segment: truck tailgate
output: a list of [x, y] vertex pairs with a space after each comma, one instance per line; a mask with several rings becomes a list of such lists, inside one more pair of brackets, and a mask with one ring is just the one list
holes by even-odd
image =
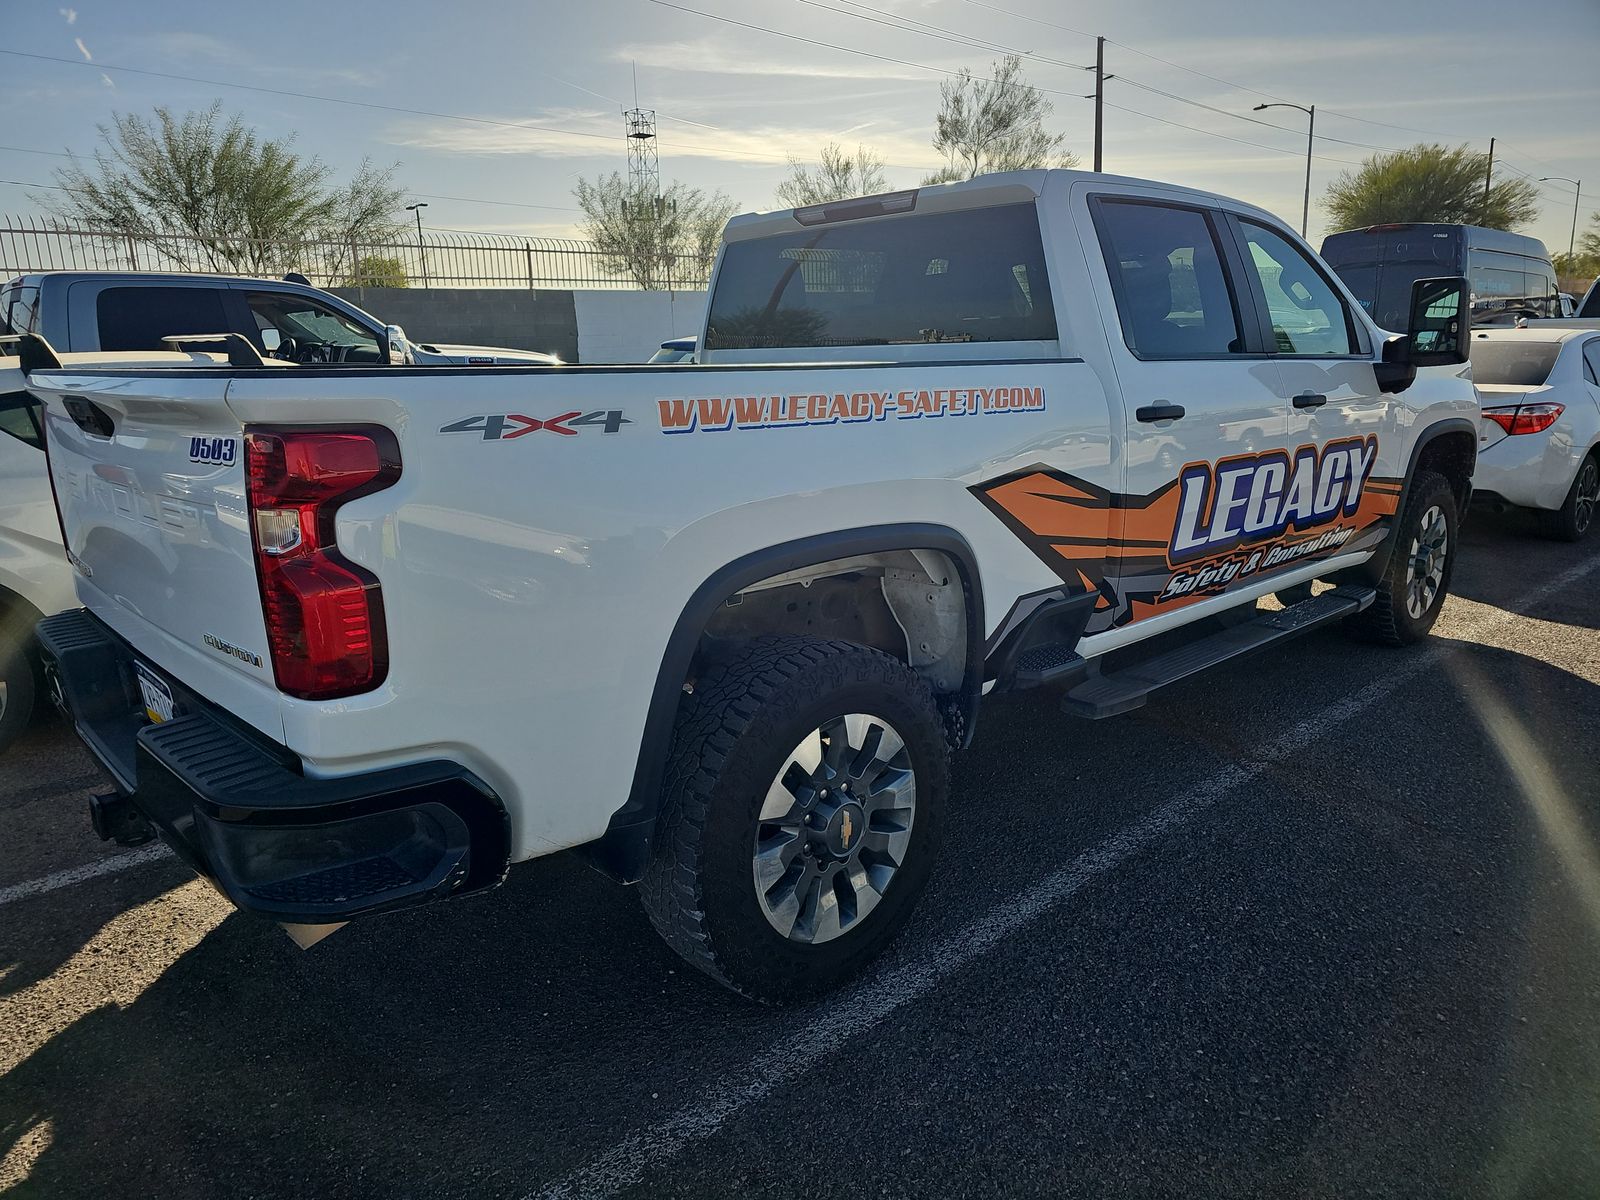
[[31, 378], [30, 389], [44, 401], [49, 460], [69, 556], [76, 570], [78, 599], [161, 666], [205, 688], [183, 661], [205, 661], [260, 688], [255, 709], [272, 695], [272, 675], [248, 518], [241, 424], [225, 404], [226, 377], [175, 372], [146, 378], [65, 374]]

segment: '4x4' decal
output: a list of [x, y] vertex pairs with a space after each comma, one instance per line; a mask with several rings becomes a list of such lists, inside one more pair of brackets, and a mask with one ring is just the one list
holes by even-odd
[[618, 433], [624, 424], [633, 423], [621, 410], [599, 410], [585, 413], [575, 410], [546, 418], [536, 418], [521, 414], [496, 414], [467, 417], [441, 427], [440, 433], [479, 433], [483, 440], [511, 440], [541, 430], [564, 436], [575, 436], [584, 428], [599, 427], [602, 433], [611, 434]]

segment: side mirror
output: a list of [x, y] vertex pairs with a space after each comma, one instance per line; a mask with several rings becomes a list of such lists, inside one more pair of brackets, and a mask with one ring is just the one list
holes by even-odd
[[384, 362], [389, 365], [414, 365], [414, 355], [409, 341], [402, 327], [395, 325], [385, 325], [384, 330], [385, 351]]
[[1459, 365], [1468, 361], [1470, 330], [1470, 297], [1468, 280], [1462, 277], [1419, 279], [1413, 284], [1408, 325], [1409, 362], [1416, 367]]

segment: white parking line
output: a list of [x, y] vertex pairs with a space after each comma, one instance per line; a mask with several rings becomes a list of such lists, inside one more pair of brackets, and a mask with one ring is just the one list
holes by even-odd
[[129, 852], [57, 872], [41, 878], [0, 888], [0, 907], [22, 900], [31, 898], [92, 879], [121, 872], [159, 860], [172, 857], [172, 852], [162, 843], [154, 843]]
[[[1025, 892], [1001, 903], [929, 950], [919, 952], [917, 961], [844, 995], [825, 1021], [807, 1021], [803, 1030], [758, 1055], [671, 1116], [633, 1135], [531, 1195], [541, 1200], [563, 1197], [608, 1197], [637, 1184], [687, 1147], [714, 1134], [730, 1119], [811, 1068], [850, 1039], [873, 1028], [900, 1007], [925, 995], [946, 977], [1077, 894], [1080, 890], [1218, 803], [1221, 799], [1378, 703], [1458, 649], [1441, 640], [1356, 693], [1286, 731], [1251, 760], [1229, 766], [1077, 858]], [[1455, 630], [1457, 638], [1482, 636], [1518, 619], [1519, 614], [1600, 569], [1600, 557], [1593, 557], [1516, 600], [1510, 610], [1495, 609]]]

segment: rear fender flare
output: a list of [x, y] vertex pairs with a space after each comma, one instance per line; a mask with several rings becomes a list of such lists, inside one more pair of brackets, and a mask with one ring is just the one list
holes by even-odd
[[971, 740], [982, 681], [984, 626], [980, 580], [975, 555], [965, 537], [945, 525], [900, 523], [838, 531], [782, 543], [749, 553], [724, 566], [697, 587], [679, 615], [664, 650], [647, 713], [630, 794], [599, 840], [577, 848], [577, 852], [604, 873], [623, 882], [638, 882], [648, 858], [677, 711], [700, 638], [719, 605], [734, 592], [766, 578], [832, 560], [882, 552], [919, 549], [940, 551], [954, 563], [962, 584], [967, 616], [966, 660], [962, 689], [956, 694], [963, 744]]

